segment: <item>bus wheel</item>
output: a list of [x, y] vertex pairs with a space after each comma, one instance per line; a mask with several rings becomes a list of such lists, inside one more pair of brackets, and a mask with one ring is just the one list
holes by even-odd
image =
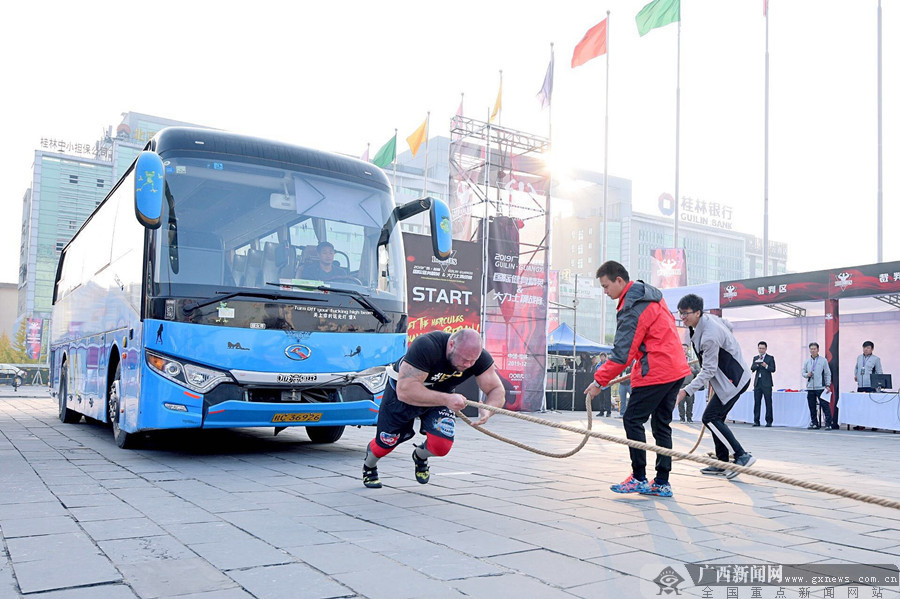
[[137, 443], [137, 438], [135, 434], [130, 434], [123, 431], [119, 428], [120, 404], [121, 365], [117, 364], [115, 375], [114, 379], [110, 385], [108, 392], [107, 409], [108, 420], [111, 426], [116, 444], [119, 448], [127, 449], [135, 447]]
[[314, 427], [306, 427], [307, 434], [313, 443], [333, 443], [340, 439], [343, 434], [345, 427], [343, 426], [316, 426]]
[[81, 414], [67, 408], [67, 366], [63, 364], [60, 374], [60, 386], [58, 396], [59, 418], [62, 423], [78, 423], [81, 418]]

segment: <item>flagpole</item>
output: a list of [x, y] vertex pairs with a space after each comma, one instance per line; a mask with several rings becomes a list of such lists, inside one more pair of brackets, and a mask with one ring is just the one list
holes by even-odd
[[878, 130], [877, 139], [878, 148], [877, 153], [877, 167], [878, 179], [877, 202], [877, 262], [881, 263], [883, 259], [883, 187], [882, 154], [882, 15], [881, 0], [879, 0], [877, 11], [877, 111]]
[[678, 29], [677, 46], [677, 71], [676, 94], [676, 137], [675, 160], [675, 192], [674, 205], [674, 246], [677, 250], [678, 246], [679, 202], [679, 171], [680, 165], [679, 161], [680, 143], [680, 53], [681, 29], [680, 8], [679, 11]]
[[397, 161], [397, 157], [396, 146], [398, 130], [395, 127], [394, 143], [394, 147], [393, 168], [393, 181], [392, 185], [394, 189], [394, 193], [396, 194], [396, 177], [397, 169], [396, 171]]
[[427, 197], [427, 183], [428, 161], [428, 136], [429, 132], [430, 110], [426, 117], [425, 140], [425, 164], [423, 176], [423, 197]]
[[486, 340], [486, 334], [487, 298], [489, 261], [488, 248], [489, 226], [489, 202], [491, 151], [491, 108], [488, 106], [487, 115], [487, 127], [484, 178], [485, 191], [484, 212], [482, 227], [483, 246], [482, 251], [482, 272], [481, 307], [481, 314], [482, 338]]
[[[605, 263], [608, 259], [607, 243], [608, 184], [608, 138], [609, 116], [609, 84], [610, 44], [608, 44], [610, 28], [610, 11], [607, 9], [607, 17], [606, 32], [607, 37], [606, 62], [605, 116], [604, 135], [604, 177], [603, 200], [603, 224], [601, 254], [601, 264]], [[606, 345], [606, 315], [607, 301], [601, 301], [601, 343]]]
[[499, 95], [500, 103], [498, 109], [498, 126], [502, 126], [502, 80], [503, 82], [502, 74], [502, 70], [503, 69], [499, 70], [500, 80], [500, 84]]
[[768, 276], [768, 270], [769, 260], [768, 251], [769, 247], [768, 238], [769, 204], [768, 188], [769, 174], [769, 26], [767, 4], [764, 4], [765, 12], [766, 44], [765, 55], [765, 117], [764, 136], [765, 140], [764, 157], [764, 220], [763, 243], [763, 276]]
[[[544, 284], [548, 294], [549, 300], [550, 271], [552, 263], [552, 228], [551, 205], [551, 193], [553, 176], [552, 169], [548, 169], [547, 184], [545, 206], [545, 236], [547, 248], [544, 272]], [[550, 88], [551, 90], [548, 107], [548, 134], [549, 152], [552, 160], [553, 151], [552, 146], [552, 85], [554, 62], [553, 42], [550, 43], [551, 56], [550, 61], [551, 77]], [[543, 413], [547, 411], [546, 394], [544, 392], [542, 400], [540, 412]], [[549, 326], [550, 322], [549, 318], [545, 320], [545, 335], [550, 332], [546, 330]], [[545, 388], [546, 386], [546, 374], [545, 376]]]

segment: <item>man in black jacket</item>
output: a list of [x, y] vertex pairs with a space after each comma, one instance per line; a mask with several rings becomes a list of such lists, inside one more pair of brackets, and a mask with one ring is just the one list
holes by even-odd
[[761, 405], [763, 396], [765, 398], [766, 412], [766, 427], [771, 427], [773, 422], [773, 411], [772, 396], [773, 382], [772, 375], [776, 369], [774, 357], [767, 353], [767, 344], [764, 340], [758, 343], [758, 354], [754, 359], [751, 365], [751, 369], [754, 373], [754, 426], [760, 426]]

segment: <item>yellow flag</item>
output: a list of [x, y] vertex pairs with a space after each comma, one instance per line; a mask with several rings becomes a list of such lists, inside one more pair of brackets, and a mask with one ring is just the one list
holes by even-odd
[[502, 78], [498, 92], [497, 97], [494, 105], [492, 113], [490, 117], [490, 122], [493, 122], [499, 113], [501, 109], [502, 105]]
[[412, 152], [413, 158], [416, 155], [421, 145], [426, 140], [428, 119], [426, 119], [411, 135], [406, 138], [409, 146]]

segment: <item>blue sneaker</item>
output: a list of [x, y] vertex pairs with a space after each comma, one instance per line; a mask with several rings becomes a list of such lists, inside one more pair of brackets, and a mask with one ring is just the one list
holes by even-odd
[[659, 483], [655, 480], [648, 486], [646, 490], [639, 490], [639, 493], [643, 495], [650, 495], [662, 497], [672, 497], [673, 495], [671, 485], [667, 482], [663, 483]]
[[610, 489], [614, 492], [619, 493], [644, 493], [650, 490], [650, 485], [647, 480], [638, 480], [631, 474], [626, 480], [619, 484], [610, 485]]

